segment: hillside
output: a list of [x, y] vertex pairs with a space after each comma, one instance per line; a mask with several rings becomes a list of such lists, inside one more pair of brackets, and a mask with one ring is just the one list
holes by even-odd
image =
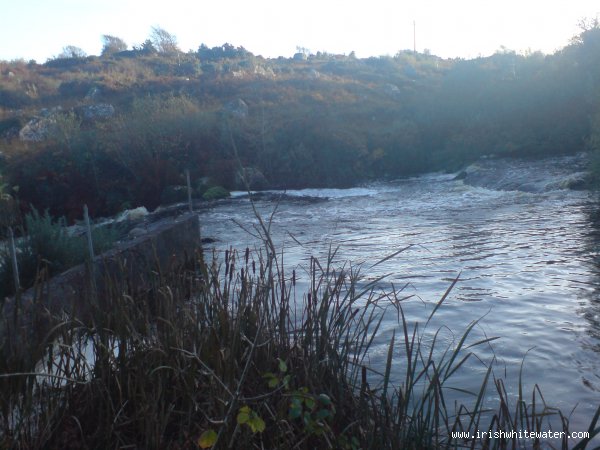
[[573, 44], [552, 55], [532, 54], [522, 55], [506, 50], [489, 57], [470, 60], [445, 60], [432, 55], [405, 51], [389, 57], [359, 59], [353, 56], [299, 53], [292, 58], [267, 59], [227, 44], [211, 49], [203, 45], [195, 52], [183, 53], [176, 49], [156, 48], [149, 42], [137, 49], [105, 52], [100, 56], [85, 56], [74, 52], [42, 63], [18, 61], [0, 63], [0, 185], [5, 203], [17, 199], [22, 209], [30, 205], [73, 219], [81, 216], [81, 205], [87, 203], [93, 216], [112, 214], [122, 209], [142, 205], [151, 208], [178, 198], [177, 186], [186, 184], [183, 174], [188, 169], [199, 193], [214, 185], [240, 189], [240, 167], [244, 167], [255, 188], [285, 188], [350, 186], [369, 179], [411, 175], [433, 170], [454, 171], [484, 155], [532, 157], [572, 153], [600, 146], [600, 28], [595, 24], [573, 39]]

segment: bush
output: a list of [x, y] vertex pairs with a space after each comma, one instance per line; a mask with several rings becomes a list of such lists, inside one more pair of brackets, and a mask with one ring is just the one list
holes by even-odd
[[165, 187], [161, 195], [161, 204], [165, 205], [183, 202], [187, 201], [188, 197], [188, 193], [187, 186], [174, 185]]
[[229, 191], [224, 188], [220, 186], [215, 186], [206, 190], [202, 196], [203, 199], [208, 201], [212, 200], [216, 200], [226, 198], [228, 198], [230, 195]]

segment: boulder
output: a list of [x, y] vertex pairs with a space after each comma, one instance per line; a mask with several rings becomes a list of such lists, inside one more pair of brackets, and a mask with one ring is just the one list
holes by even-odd
[[52, 132], [57, 122], [57, 116], [64, 113], [61, 105], [53, 108], [44, 108], [39, 111], [37, 115], [29, 120], [19, 131], [19, 138], [23, 141], [40, 142], [46, 140]]
[[28, 122], [19, 132], [19, 139], [23, 141], [38, 142], [46, 140], [50, 134], [55, 121], [52, 117], [35, 117]]
[[115, 220], [116, 222], [131, 221], [137, 221], [142, 219], [149, 214], [148, 210], [142, 206], [140, 207], [123, 211]]

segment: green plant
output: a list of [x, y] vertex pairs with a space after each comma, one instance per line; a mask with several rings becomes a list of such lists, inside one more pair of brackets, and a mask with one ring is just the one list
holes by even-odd
[[202, 198], [207, 201], [216, 200], [226, 198], [230, 196], [230, 193], [224, 188], [220, 186], [209, 187], [202, 195]]
[[[86, 236], [71, 236], [67, 230], [65, 218], [54, 219], [47, 210], [41, 215], [34, 207], [31, 212], [26, 215], [24, 221], [24, 230], [21, 231], [22, 237], [16, 241], [17, 260], [19, 271], [21, 287], [27, 288], [32, 286], [38, 276], [47, 277], [61, 272], [73, 266], [84, 262], [88, 256], [88, 249]], [[98, 254], [110, 248], [122, 234], [122, 230], [117, 226], [105, 226], [92, 228], [92, 239], [95, 253]], [[9, 248], [3, 248], [0, 252], [0, 299], [15, 292]]]

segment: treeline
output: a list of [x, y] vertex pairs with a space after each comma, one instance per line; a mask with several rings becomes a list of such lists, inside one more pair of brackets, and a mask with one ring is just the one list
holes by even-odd
[[433, 170], [454, 171], [483, 155], [537, 157], [600, 148], [600, 28], [596, 20], [586, 25], [570, 45], [550, 56], [537, 53], [522, 55], [504, 49], [490, 57], [467, 60], [444, 60], [435, 56], [404, 51], [392, 57], [358, 59], [350, 56], [300, 52], [292, 58], [266, 59], [228, 44], [210, 49], [202, 44], [196, 52], [181, 53], [173, 36], [159, 29], [141, 47], [130, 50], [117, 37], [105, 36], [102, 56], [87, 56], [73, 47], [66, 47], [62, 54], [44, 64], [20, 61], [0, 63], [0, 172], [3, 197], [74, 219], [79, 216], [83, 202], [88, 204], [94, 215], [105, 215], [142, 204], [150, 208], [174, 200], [175, 187], [185, 184], [183, 173], [188, 169], [199, 192], [215, 184], [230, 189], [243, 187], [240, 172], [253, 174], [251, 182], [258, 188], [287, 188], [349, 186], [370, 179], [410, 175]]

